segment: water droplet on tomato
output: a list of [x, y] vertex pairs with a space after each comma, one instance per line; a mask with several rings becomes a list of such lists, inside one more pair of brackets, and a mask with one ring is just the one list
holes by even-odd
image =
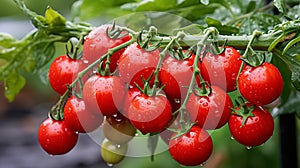
[[204, 162], [200, 164], [201, 167], [205, 166], [206, 162]]
[[247, 151], [248, 150], [252, 149], [252, 147], [250, 146], [246, 146]]
[[234, 137], [231, 135], [230, 139], [234, 140]]
[[174, 101], [175, 103], [179, 104], [181, 102], [180, 99], [175, 98]]

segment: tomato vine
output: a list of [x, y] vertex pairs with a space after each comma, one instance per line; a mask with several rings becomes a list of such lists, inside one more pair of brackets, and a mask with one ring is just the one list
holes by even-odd
[[[300, 59], [299, 55], [300, 29], [300, 20], [291, 18], [288, 13], [288, 4], [281, 0], [257, 7], [251, 0], [241, 16], [237, 16], [227, 1], [213, 0], [203, 0], [189, 3], [183, 0], [159, 10], [171, 12], [176, 11], [183, 15], [187, 13], [191, 16], [188, 10], [194, 11], [210, 3], [220, 5], [226, 9], [231, 19], [227, 19], [224, 23], [215, 18], [208, 16], [204, 18], [199, 17], [193, 24], [181, 26], [170, 33], [161, 33], [154, 25], [145, 26], [150, 29], [138, 30], [124, 26], [119, 26], [113, 23], [110, 30], [108, 25], [105, 33], [109, 39], [114, 40], [128, 36], [129, 40], [115, 46], [111, 46], [102, 54], [97, 55], [96, 61], [86, 60], [89, 64], [78, 72], [72, 82], [67, 85], [67, 89], [50, 111], [51, 118], [47, 122], [55, 122], [63, 124], [65, 107], [68, 99], [71, 100], [72, 90], [76, 92], [76, 102], [84, 102], [87, 110], [91, 104], [97, 102], [96, 106], [106, 106], [106, 112], [94, 113], [103, 121], [103, 114], [107, 123], [124, 122], [125, 127], [133, 129], [123, 145], [124, 149], [114, 143], [111, 137], [109, 142], [104, 142], [101, 146], [111, 146], [122, 152], [115, 155], [117, 161], [106, 158], [108, 163], [117, 163], [122, 160], [127, 151], [127, 142], [132, 139], [137, 128], [143, 134], [150, 134], [148, 146], [153, 157], [158, 140], [156, 133], [160, 132], [170, 125], [179, 112], [179, 123], [175, 129], [171, 128], [167, 130], [175, 132], [169, 142], [178, 141], [190, 149], [188, 142], [184, 142], [180, 137], [189, 137], [190, 132], [196, 132], [197, 136], [209, 138], [209, 145], [211, 146], [210, 135], [201, 129], [212, 129], [204, 126], [197, 117], [200, 107], [197, 98], [209, 99], [212, 94], [215, 98], [223, 94], [226, 100], [230, 100], [229, 94], [233, 100], [226, 104], [228, 115], [224, 117], [226, 121], [220, 124], [220, 127], [227, 123], [230, 114], [232, 131], [237, 127], [245, 126], [244, 134], [249, 129], [247, 120], [254, 120], [256, 113], [268, 117], [268, 135], [262, 139], [256, 139], [255, 135], [243, 135], [241, 139], [239, 133], [232, 133], [237, 141], [247, 146], [255, 146], [263, 143], [272, 136], [274, 122], [271, 116], [263, 106], [273, 101], [281, 95], [281, 103], [273, 113], [273, 117], [283, 113], [294, 112], [300, 116], [299, 108], [293, 109], [299, 102], [300, 78]], [[14, 0], [18, 7], [29, 17], [36, 29], [21, 40], [17, 40], [8, 34], [0, 33], [0, 82], [4, 82], [5, 95], [9, 101], [13, 100], [25, 85], [26, 79], [22, 76], [22, 72], [40, 73], [54, 57], [55, 43], [60, 42], [66, 43], [71, 42], [71, 53], [67, 48], [67, 55], [78, 59], [81, 54], [81, 46], [85, 44], [86, 37], [97, 28], [86, 22], [77, 22], [74, 15], [73, 21], [69, 21], [51, 7], [47, 8], [44, 17], [28, 9], [22, 0]], [[238, 59], [243, 61], [234, 79], [236, 82], [235, 91], [228, 94], [216, 85], [203, 80], [201, 72], [203, 65], [199, 67], [208, 52], [216, 56], [226, 51], [226, 45], [239, 50], [243, 55]], [[164, 86], [160, 86], [160, 72], [164, 63], [164, 59], [170, 55], [179, 62], [188, 58], [195, 54], [191, 68], [192, 74], [187, 90], [187, 95], [182, 99], [178, 99], [180, 107], [174, 110], [169, 100], [168, 93], [162, 93]], [[117, 71], [110, 69], [113, 55], [122, 50], [134, 46], [141, 56], [145, 53], [152, 53], [152, 57], [157, 56], [157, 65], [140, 74], [144, 85], [139, 85], [137, 81], [133, 80], [139, 89], [134, 96], [128, 94], [129, 104], [123, 106], [122, 100], [127, 98], [124, 90], [129, 91], [135, 87], [130, 81], [126, 81], [121, 77], [132, 75], [119, 69]], [[264, 70], [257, 70], [257, 75], [268, 75], [269, 71], [278, 72], [276, 78], [270, 77], [270, 83], [257, 80], [250, 81], [249, 77], [243, 77], [243, 70], [265, 69], [269, 67], [273, 69]], [[149, 11], [153, 6], [157, 6], [158, 0], [143, 3], [137, 2], [124, 4], [120, 9], [136, 11]], [[159, 108], [163, 110], [165, 116], [161, 116], [153, 123], [133, 120], [148, 116], [155, 115]], [[118, 99], [122, 107], [107, 106], [116, 102], [105, 103], [104, 98], [110, 99], [114, 96], [112, 92], [118, 89], [122, 90], [118, 94]], [[179, 162], [188, 165], [193, 165], [194, 160], [187, 162], [176, 156], [178, 152], [175, 148], [171, 156]], [[263, 101], [259, 93], [268, 91], [268, 89], [274, 92], [269, 100]], [[281, 18], [272, 16], [264, 11], [277, 8], [281, 14]], [[167, 14], [162, 12], [157, 13], [147, 12], [148, 20]], [[88, 82], [88, 86], [84, 87], [83, 78], [94, 69], [92, 76]], [[102, 84], [107, 83], [106, 90], [102, 93], [93, 86]], [[257, 90], [246, 89], [255, 87], [263, 82], [264, 89]], [[283, 73], [284, 89], [281, 81], [277, 86], [271, 85], [282, 79], [279, 70]], [[243, 136], [251, 136], [253, 141], [249, 143], [244, 142]], [[211, 152], [204, 154], [204, 159], [195, 163], [200, 164], [210, 156]], [[76, 142], [73, 137], [73, 145], [58, 154], [69, 152]], [[225, 10], [212, 5], [210, 9], [216, 12]], [[249, 25], [253, 19], [257, 21], [257, 28]], [[122, 110], [128, 113], [128, 119], [121, 114]], [[113, 152], [102, 148], [102, 152], [107, 154]], [[73, 136], [77, 137], [78, 131], [71, 130]], [[161, 103], [166, 101], [167, 107], [160, 107]], [[154, 76], [153, 85], [149, 83]], [[266, 21], [267, 26], [260, 28]], [[122, 61], [118, 61], [118, 66], [122, 65]], [[81, 97], [81, 92], [85, 92], [85, 96]], [[158, 100], [160, 103], [150, 106], [151, 103], [155, 104]], [[152, 5], [148, 9], [145, 4]], [[240, 83], [242, 77], [247, 78]], [[72, 109], [72, 103], [67, 105]], [[198, 119], [191, 120], [191, 116]], [[141, 104], [147, 101], [148, 105]], [[147, 115], [139, 113], [144, 111]], [[206, 25], [201, 24], [204, 20]], [[196, 114], [190, 112], [195, 110]], [[76, 42], [74, 48], [74, 38]], [[190, 100], [192, 96], [195, 100]], [[256, 123], [260, 126], [264, 124]], [[154, 129], [154, 125], [159, 128]], [[242, 2], [238, 5], [243, 6]], [[272, 62], [275, 66], [268, 63]], [[94, 95], [90, 95], [92, 91]]]

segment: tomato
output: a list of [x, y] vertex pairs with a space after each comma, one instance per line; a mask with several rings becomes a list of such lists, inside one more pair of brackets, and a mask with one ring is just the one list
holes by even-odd
[[202, 60], [201, 73], [202, 77], [211, 84], [214, 85], [218, 86], [229, 92], [236, 90], [236, 79], [242, 62], [241, 57], [241, 56], [238, 51], [231, 47], [227, 46], [226, 45], [224, 52], [218, 55], [215, 55], [208, 52], [204, 56]]
[[[173, 159], [177, 161], [179, 163], [185, 166], [194, 166], [199, 165], [203, 163], [209, 158], [211, 154], [213, 149], [213, 145], [212, 140], [209, 134], [203, 129], [197, 126], [193, 126], [187, 133], [181, 136], [174, 139], [171, 139], [169, 143], [169, 151]], [[175, 133], [171, 136], [173, 137], [178, 133]]]
[[212, 129], [216, 129], [221, 127], [226, 124], [230, 116], [232, 111], [231, 109], [233, 106], [232, 102], [228, 94], [222, 89], [216, 86], [211, 86], [211, 92], [209, 96], [197, 96], [194, 92], [189, 98], [187, 104], [187, 110], [190, 114], [191, 120], [197, 122], [196, 124], [202, 128], [211, 130]]
[[270, 103], [277, 99], [280, 95], [283, 89], [283, 80], [280, 71], [273, 65], [269, 63], [266, 62], [261, 65], [256, 67], [252, 67], [248, 65], [246, 65], [243, 71], [242, 71], [238, 80], [238, 85], [241, 95], [251, 103], [255, 104], [259, 106], [265, 105]]
[[160, 132], [164, 130], [168, 124], [168, 123], [172, 118], [172, 111], [171, 106], [169, 102], [166, 97], [162, 95], [152, 96], [148, 96], [144, 94], [140, 94], [135, 97], [131, 102], [131, 104], [128, 111], [128, 115], [129, 119], [134, 126], [144, 134], [149, 133], [153, 133]]
[[79, 71], [79, 67], [80, 61], [78, 60], [71, 59], [70, 57], [66, 55], [63, 55], [58, 57], [51, 63], [48, 74], [50, 86], [54, 89], [53, 90], [62, 95], [66, 92], [68, 84], [69, 86], [77, 76]]
[[252, 112], [254, 116], [251, 116], [247, 118], [243, 126], [243, 117], [235, 114], [231, 115], [231, 116], [228, 122], [229, 129], [231, 133], [233, 138], [241, 144], [249, 147], [256, 146], [260, 145], [264, 143], [272, 136], [274, 128], [274, 121], [271, 115], [266, 109], [262, 109], [258, 107], [256, 107]]
[[118, 145], [120, 144], [115, 144], [112, 142], [106, 139], [104, 139], [101, 145], [101, 155], [103, 160], [109, 164], [117, 164], [123, 160], [125, 155], [126, 155], [128, 149], [128, 145], [126, 144]]
[[95, 115], [95, 114], [90, 112], [86, 109], [85, 102], [81, 99], [74, 96], [73, 96], [68, 99], [68, 100], [65, 105], [64, 110], [64, 119], [67, 126], [71, 129], [79, 133], [83, 133], [90, 132], [94, 130], [98, 127], [100, 126], [103, 121], [103, 117], [99, 115]]
[[115, 114], [119, 112], [119, 109], [122, 109], [126, 92], [126, 88], [124, 83], [121, 81], [119, 77], [115, 76], [102, 76], [98, 74], [96, 74], [88, 79], [85, 84], [84, 84], [82, 93], [83, 97], [88, 109], [94, 112], [99, 113], [106, 116], [110, 116]]
[[[137, 43], [133, 43], [127, 47], [121, 56], [119, 60], [119, 64], [118, 65], [120, 77], [122, 81], [131, 85], [132, 86], [136, 86], [135, 82], [136, 83], [140, 86], [142, 87], [144, 85], [141, 78], [147, 79], [150, 75], [152, 75], [155, 70], [159, 60], [160, 56], [159, 54], [160, 54], [158, 50], [156, 50], [149, 52], [142, 49]], [[154, 80], [154, 75], [152, 78], [152, 84]]]
[[134, 137], [136, 133], [136, 129], [130, 122], [128, 118], [124, 117], [121, 113], [117, 113], [117, 114], [112, 116], [106, 117], [106, 118], [102, 126], [103, 133], [106, 138], [111, 141], [117, 144], [123, 144], [128, 142]]
[[134, 88], [130, 88], [127, 93], [127, 96], [125, 96], [125, 100], [124, 105], [122, 112], [122, 114], [126, 117], [128, 117], [128, 111], [131, 101], [138, 95], [142, 94], [140, 90], [136, 87], [132, 87]]
[[[161, 83], [162, 86], [165, 85], [164, 90], [172, 106], [174, 112], [175, 111], [181, 106], [181, 103], [184, 99], [187, 93], [187, 87], [189, 86], [193, 73], [193, 65], [195, 56], [194, 54], [189, 57], [189, 58], [182, 60], [178, 60], [170, 56], [167, 56], [164, 60], [161, 69], [159, 73], [159, 79]], [[199, 66], [200, 68], [200, 63]]]
[[[106, 33], [107, 28], [111, 29], [112, 25], [106, 24], [107, 25], [102, 25], [96, 28], [89, 33], [86, 37], [84, 41], [83, 50], [83, 58], [81, 58], [90, 64], [105, 54], [106, 54], [109, 49], [117, 46], [130, 40], [130, 36], [129, 35], [119, 38], [110, 38]], [[124, 50], [125, 49], [121, 49], [113, 54], [110, 58], [110, 72], [114, 72], [117, 66], [117, 62]]]
[[64, 120], [54, 120], [50, 118], [47, 118], [40, 126], [38, 132], [38, 140], [41, 146], [48, 154], [55, 155], [59, 155], [67, 153], [71, 150], [73, 149], [77, 142], [78, 138], [78, 134], [67, 126]]

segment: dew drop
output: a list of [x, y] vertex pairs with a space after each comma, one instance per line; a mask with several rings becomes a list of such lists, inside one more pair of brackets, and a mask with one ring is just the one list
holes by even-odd
[[113, 164], [109, 163], [107, 163], [107, 166], [111, 167], [115, 166]]
[[253, 147], [250, 146], [246, 146], [246, 149], [249, 150]]
[[232, 135], [231, 138], [233, 141], [235, 139]]
[[206, 162], [204, 162], [200, 164], [201, 167], [205, 166]]
[[139, 136], [139, 134], [137, 133], [135, 133], [135, 136]]
[[180, 99], [175, 98], [174, 101], [175, 103], [179, 104], [181, 102]]
[[116, 147], [119, 148], [122, 146], [118, 144], [117, 145], [116, 143]]

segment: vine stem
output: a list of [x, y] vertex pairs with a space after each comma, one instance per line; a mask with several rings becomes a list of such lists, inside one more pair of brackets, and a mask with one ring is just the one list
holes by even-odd
[[195, 59], [193, 63], [193, 73], [188, 89], [187, 94], [182, 105], [179, 110], [184, 111], [186, 110], [186, 105], [188, 100], [190, 96], [193, 92], [194, 84], [195, 84], [195, 80], [197, 75], [200, 74], [200, 70], [198, 66], [198, 65], [200, 58], [201, 52], [205, 43], [208, 39], [208, 38], [212, 33], [216, 32], [216, 29], [214, 28], [208, 28], [207, 31], [202, 39], [197, 44], [197, 49]]
[[153, 88], [154, 88], [159, 85], [159, 81], [158, 76], [160, 68], [161, 68], [162, 62], [167, 53], [167, 51], [171, 48], [173, 44], [177, 42], [177, 40], [182, 38], [186, 35], [181, 32], [180, 32], [175, 36], [177, 37], [172, 38], [171, 36], [170, 40], [171, 39], [167, 45], [163, 50], [163, 51], [160, 52], [160, 56], [159, 61], [156, 68], [154, 72], [155, 77], [154, 84]]

